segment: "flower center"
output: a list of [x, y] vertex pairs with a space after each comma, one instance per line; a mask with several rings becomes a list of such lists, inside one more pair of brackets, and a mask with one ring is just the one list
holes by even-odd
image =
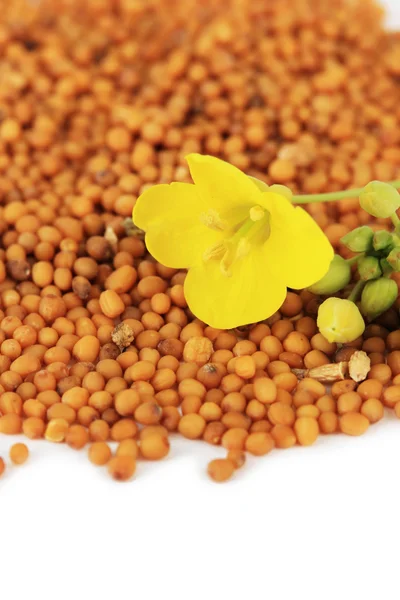
[[236, 217], [221, 218], [219, 214], [214, 210], [210, 210], [201, 217], [202, 222], [210, 229], [221, 231], [226, 237], [207, 249], [203, 256], [204, 261], [215, 260], [219, 260], [221, 272], [228, 277], [232, 276], [232, 266], [239, 259], [247, 255], [255, 247], [263, 243], [268, 239], [270, 232], [270, 212], [257, 205], [251, 208], [247, 213], [247, 217], [238, 221]]

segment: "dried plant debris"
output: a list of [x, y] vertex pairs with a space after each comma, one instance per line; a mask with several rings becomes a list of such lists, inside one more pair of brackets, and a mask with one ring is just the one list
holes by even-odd
[[123, 225], [125, 232], [127, 236], [132, 236], [136, 237], [140, 239], [144, 239], [145, 235], [145, 232], [134, 225], [133, 221], [131, 218], [127, 218], [123, 221]]
[[111, 226], [108, 226], [105, 231], [104, 238], [107, 240], [110, 245], [111, 249], [116, 253], [118, 250], [118, 238], [114, 230]]
[[121, 351], [129, 346], [133, 343], [134, 339], [134, 333], [131, 327], [127, 323], [122, 322], [116, 326], [111, 335], [112, 341], [119, 347]]
[[350, 376], [355, 382], [360, 382], [366, 379], [371, 367], [371, 363], [370, 359], [367, 354], [363, 351], [356, 351], [351, 357], [348, 364], [348, 368]]
[[309, 377], [317, 380], [323, 383], [331, 383], [345, 379], [347, 371], [347, 363], [345, 362], [338, 363], [328, 364], [317, 367], [310, 369], [291, 369], [296, 375], [299, 379], [304, 379], [305, 377]]

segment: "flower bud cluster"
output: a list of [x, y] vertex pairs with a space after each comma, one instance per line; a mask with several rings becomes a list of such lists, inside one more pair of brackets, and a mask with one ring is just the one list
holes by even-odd
[[[391, 218], [395, 226], [392, 232], [383, 229], [376, 231], [367, 226], [358, 227], [343, 237], [340, 241], [356, 255], [347, 261], [338, 255], [334, 256], [327, 274], [309, 289], [315, 294], [331, 296], [343, 290], [351, 281], [351, 265], [356, 263], [359, 280], [348, 299], [338, 298], [329, 298], [319, 307], [318, 324], [321, 332], [330, 341], [341, 343], [351, 341], [360, 335], [365, 327], [364, 320], [371, 321], [389, 309], [397, 299], [398, 289], [396, 282], [391, 277], [391, 273], [400, 272], [400, 232], [399, 221], [396, 212], [400, 207], [400, 195], [396, 189], [389, 184], [373, 181], [364, 188], [360, 195], [360, 206], [370, 214], [378, 218]], [[356, 303], [360, 299], [359, 308]]]

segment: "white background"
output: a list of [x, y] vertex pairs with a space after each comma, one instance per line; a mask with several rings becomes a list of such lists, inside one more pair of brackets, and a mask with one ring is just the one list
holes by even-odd
[[[171, 456], [161, 463], [140, 464], [136, 479], [128, 484], [113, 483], [103, 470], [92, 466], [84, 455], [63, 447], [44, 443], [30, 443], [31, 459], [22, 467], [10, 469], [0, 482], [0, 598], [6, 600], [129, 599], [150, 600], [245, 599], [298, 600], [365, 599], [399, 600], [400, 474], [400, 421], [387, 418], [363, 437], [356, 439], [340, 436], [321, 437], [314, 447], [275, 452], [263, 459], [253, 459], [229, 484], [217, 485], [209, 482], [205, 474], [207, 462], [224, 452], [201, 443], [173, 441]], [[400, 1], [388, 0], [393, 24], [400, 26]], [[0, 455], [6, 456], [11, 439], [1, 436]]]

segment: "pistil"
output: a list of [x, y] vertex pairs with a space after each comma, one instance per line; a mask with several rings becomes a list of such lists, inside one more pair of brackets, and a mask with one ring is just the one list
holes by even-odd
[[[222, 240], [211, 247], [203, 254], [204, 261], [213, 260], [220, 260], [220, 268], [222, 273], [229, 278], [232, 274], [232, 267], [235, 261], [247, 255], [256, 244], [265, 242], [269, 236], [269, 212], [259, 206], [254, 206], [249, 210], [248, 217], [240, 223], [232, 224], [232, 227], [224, 227], [224, 231], [234, 231], [233, 235]], [[225, 221], [216, 213], [212, 215], [210, 211], [202, 216], [202, 221], [210, 228], [215, 230], [219, 224]]]

